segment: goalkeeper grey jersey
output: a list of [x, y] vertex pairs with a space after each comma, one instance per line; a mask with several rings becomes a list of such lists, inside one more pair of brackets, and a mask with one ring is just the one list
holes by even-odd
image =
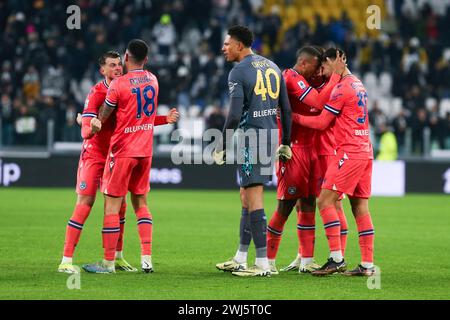
[[256, 54], [251, 54], [235, 65], [233, 69], [230, 71], [228, 79], [230, 98], [237, 97], [244, 98], [244, 103], [239, 125], [239, 128], [246, 130], [251, 128], [260, 129], [277, 129], [277, 108], [279, 104], [280, 89], [285, 86], [281, 72], [277, 65], [268, 59]]

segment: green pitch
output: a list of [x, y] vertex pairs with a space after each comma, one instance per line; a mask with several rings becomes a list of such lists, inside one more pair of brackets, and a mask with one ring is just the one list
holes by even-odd
[[[114, 275], [98, 275], [81, 273], [80, 280], [81, 289], [68, 290], [66, 283], [69, 275], [56, 273], [62, 252], [66, 223], [73, 209], [75, 195], [72, 189], [1, 189], [0, 194], [0, 299], [249, 299], [450, 299], [450, 196], [412, 195], [402, 198], [373, 198], [370, 203], [376, 232], [375, 245], [375, 264], [381, 268], [380, 289], [368, 289], [366, 278], [349, 278], [339, 275], [322, 278], [289, 273], [269, 278], [238, 278], [215, 269], [215, 264], [233, 256], [237, 247], [240, 209], [238, 192], [204, 191], [151, 191], [148, 202], [154, 219], [153, 254], [155, 274], [118, 273]], [[86, 224], [73, 261], [78, 265], [98, 260], [102, 255], [101, 239], [102, 205], [103, 200], [100, 196]], [[277, 261], [278, 268], [286, 265], [295, 257], [297, 248], [296, 215], [292, 214], [286, 226]], [[125, 258], [134, 266], [139, 267], [139, 244], [134, 213], [128, 206], [125, 236]], [[346, 199], [345, 206], [350, 229], [346, 259], [351, 268], [359, 262], [356, 226]], [[326, 241], [320, 218], [317, 214], [316, 261], [323, 264], [327, 256]], [[276, 203], [274, 192], [266, 192], [266, 213], [270, 219]], [[254, 257], [252, 248], [249, 263], [253, 262]]]

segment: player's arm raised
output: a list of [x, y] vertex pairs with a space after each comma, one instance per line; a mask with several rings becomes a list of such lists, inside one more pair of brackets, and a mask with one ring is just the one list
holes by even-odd
[[310, 91], [301, 101], [310, 107], [313, 107], [319, 110], [323, 110], [324, 107], [329, 98], [330, 95], [335, 85], [340, 81], [341, 77], [339, 74], [333, 72], [331, 77], [328, 83], [324, 87], [320, 93], [315, 89], [311, 87]]
[[344, 56], [339, 56], [338, 52], [338, 57], [334, 60], [327, 59], [327, 61], [323, 65], [325, 75], [326, 74], [332, 74], [328, 82], [325, 86], [320, 93], [312, 87], [307, 88], [307, 90], [300, 95], [299, 92], [299, 98], [302, 102], [310, 107], [313, 107], [319, 110], [323, 110], [326, 103], [329, 99], [331, 93], [334, 87], [338, 84], [341, 79], [341, 74], [345, 71], [346, 65], [346, 61]]

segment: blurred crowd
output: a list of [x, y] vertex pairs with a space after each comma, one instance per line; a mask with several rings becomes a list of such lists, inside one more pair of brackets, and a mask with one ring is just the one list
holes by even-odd
[[[150, 46], [149, 69], [158, 76], [160, 87], [159, 104], [178, 107], [188, 111], [194, 105], [206, 122], [206, 127], [222, 127], [228, 100], [227, 76], [232, 65], [224, 62], [221, 52], [223, 37], [228, 27], [234, 24], [247, 24], [255, 33], [254, 49], [272, 59], [283, 69], [294, 65], [296, 50], [307, 43], [327, 46], [336, 45], [346, 50], [351, 70], [363, 78], [367, 73], [378, 77], [388, 73], [392, 83], [387, 96], [401, 98], [401, 107], [394, 115], [377, 106], [377, 96], [368, 95], [372, 103], [370, 116], [376, 139], [387, 131], [394, 131], [401, 151], [408, 128], [412, 133], [414, 143], [413, 151], [420, 155], [423, 151], [423, 131], [429, 127], [435, 146], [450, 149], [450, 108], [444, 111], [442, 102], [450, 98], [450, 38], [447, 33], [450, 28], [450, 7], [447, 3], [439, 8], [435, 6], [436, 1], [412, 0], [387, 0], [389, 11], [382, 23], [382, 29], [376, 37], [356, 36], [352, 20], [344, 12], [340, 18], [324, 21], [317, 15], [313, 26], [301, 20], [286, 32], [280, 32], [283, 18], [281, 5], [273, 5], [267, 12], [264, 0], [78, 0], [77, 4], [81, 10], [81, 30], [69, 30], [65, 23], [69, 15], [66, 10], [74, 1], [38, 0], [0, 1], [0, 104], [3, 145], [22, 144], [45, 144], [47, 133], [47, 121], [51, 118], [55, 122], [54, 133], [55, 141], [80, 141], [80, 133], [75, 121], [77, 112], [81, 111], [90, 87], [102, 77], [98, 72], [97, 59], [101, 53], [112, 49], [123, 53], [127, 42], [134, 38], [143, 38]], [[285, 0], [285, 5], [291, 5], [293, 0]]]

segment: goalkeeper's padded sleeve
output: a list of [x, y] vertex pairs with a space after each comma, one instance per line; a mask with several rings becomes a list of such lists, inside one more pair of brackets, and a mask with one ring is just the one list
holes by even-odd
[[[225, 147], [226, 135], [226, 130], [229, 129], [236, 130], [238, 127], [242, 114], [244, 103], [244, 98], [242, 97], [232, 97], [231, 100], [229, 111], [222, 133], [222, 139], [221, 144], [219, 142], [218, 149], [218, 150], [225, 150], [226, 146]], [[220, 149], [220, 145], [223, 148], [221, 149]]]

